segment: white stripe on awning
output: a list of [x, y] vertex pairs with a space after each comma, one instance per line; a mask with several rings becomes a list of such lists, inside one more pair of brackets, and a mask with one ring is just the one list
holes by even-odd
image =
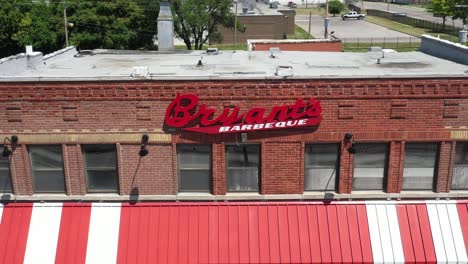
[[0, 204], [0, 225], [2, 222], [2, 218], [3, 210], [3, 206], [4, 205]]
[[117, 259], [118, 241], [119, 236], [120, 214], [121, 208], [120, 203], [93, 203], [92, 205], [89, 230], [86, 259], [86, 263], [116, 263]]
[[382, 249], [381, 244], [381, 240], [378, 219], [377, 214], [376, 205], [370, 204], [366, 204], [367, 213], [368, 219], [369, 231], [372, 249], [373, 259], [375, 263], [381, 263], [384, 261]]
[[400, 231], [399, 221], [398, 218], [396, 205], [386, 205], [388, 220], [389, 227], [392, 245], [394, 260], [395, 263], [404, 263], [405, 261], [401, 236]]
[[447, 208], [445, 204], [437, 204], [436, 206], [439, 218], [440, 225], [446, 253], [448, 263], [456, 263], [457, 261], [457, 256], [453, 239], [452, 231], [450, 226], [450, 222], [448, 216]]
[[468, 259], [467, 254], [465, 248], [465, 244], [461, 227], [458, 213], [457, 206], [456, 204], [446, 204], [449, 219], [450, 223], [449, 225], [451, 228], [454, 243], [457, 254], [458, 262], [461, 263], [467, 263]]
[[434, 245], [435, 250], [438, 263], [446, 263], [447, 259], [444, 242], [444, 238], [443, 237], [439, 219], [437, 204], [427, 204], [427, 209], [431, 228]]
[[24, 263], [54, 263], [55, 259], [62, 211], [62, 203], [35, 203], [32, 211], [29, 232], [24, 259]]
[[382, 246], [382, 250], [384, 261], [385, 262], [387, 263], [394, 262], [393, 250], [388, 222], [387, 212], [386, 209], [386, 205], [376, 205], [376, 209], [377, 213], [378, 223], [380, 234], [380, 238]]

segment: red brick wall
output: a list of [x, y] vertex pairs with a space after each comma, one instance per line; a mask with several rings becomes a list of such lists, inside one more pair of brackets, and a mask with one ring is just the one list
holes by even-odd
[[177, 189], [177, 175], [174, 176], [172, 158], [173, 160], [173, 151], [172, 144], [168, 144], [160, 145], [161, 144], [147, 146], [149, 153], [148, 155], [140, 159], [138, 153], [141, 147], [137, 145], [133, 145], [121, 144], [122, 165], [121, 170], [123, 173], [123, 180], [121, 184], [121, 194], [129, 195], [134, 188], [138, 189], [138, 193], [141, 195], [160, 194], [173, 194]]
[[[445, 192], [450, 190], [455, 141], [450, 135], [451, 130], [466, 130], [468, 111], [468, 79], [381, 79], [376, 80], [317, 80], [181, 81], [73, 83], [0, 83], [0, 92], [2, 133], [6, 135], [17, 134], [20, 138], [20, 145], [14, 154], [11, 167], [14, 189], [17, 194], [29, 195], [33, 193], [32, 182], [26, 145], [32, 143], [21, 141], [22, 135], [31, 134], [52, 135], [56, 134], [123, 133], [143, 134], [147, 131], [160, 131], [163, 127], [164, 114], [167, 106], [177, 93], [194, 93], [199, 95], [202, 103], [217, 109], [234, 105], [241, 105], [241, 112], [253, 107], [270, 108], [274, 105], [293, 104], [297, 99], [312, 96], [321, 100], [323, 111], [323, 120], [318, 130], [303, 129], [268, 132], [253, 132], [248, 134], [249, 142], [261, 143], [262, 153], [261, 194], [303, 193], [304, 144], [318, 142], [341, 142], [345, 132], [352, 131], [356, 142], [386, 142], [390, 144], [390, 149], [387, 192], [400, 192], [405, 142], [420, 141], [440, 142], [441, 146], [440, 161], [435, 191]], [[226, 194], [225, 143], [236, 142], [236, 135], [210, 136], [183, 132], [173, 134], [171, 142], [151, 142], [148, 147], [150, 154], [142, 160], [138, 172], [135, 177], [139, 145], [119, 142], [119, 158], [120, 194], [129, 194], [133, 187], [138, 187], [139, 194], [176, 194], [178, 190], [176, 143], [195, 143], [212, 144], [213, 154], [213, 194], [220, 195]], [[67, 193], [75, 195], [85, 194], [83, 165], [80, 142], [63, 145]], [[350, 193], [352, 188], [353, 159], [344, 149], [340, 162], [340, 181], [337, 188], [340, 193]]]
[[[266, 15], [256, 16], [250, 15], [242, 16], [238, 16], [238, 20], [241, 25], [245, 25], [245, 32], [237, 31], [237, 44], [245, 44], [247, 39], [283, 39], [283, 33], [290, 34], [294, 34], [295, 26], [295, 13], [292, 11], [285, 15]], [[217, 30], [221, 34], [222, 38], [218, 43], [230, 44], [234, 44], [235, 38], [234, 29], [226, 28], [222, 26], [218, 26]], [[210, 40], [211, 45], [219, 41]]]
[[283, 51], [320, 51], [337, 52], [341, 52], [343, 49], [341, 41], [332, 41], [334, 42], [329, 41], [325, 42], [317, 42], [295, 43], [255, 43], [255, 51], [267, 51], [271, 48], [276, 47], [280, 48]]
[[390, 193], [397, 193], [401, 191], [402, 181], [401, 175], [403, 174], [404, 149], [405, 147], [404, 142], [399, 141], [392, 141], [390, 145], [389, 157], [388, 161], [387, 180], [387, 186], [386, 191]]
[[[301, 160], [302, 153], [301, 152], [302, 148], [300, 143], [278, 143], [271, 142], [262, 144], [262, 169], [261, 188], [261, 194], [278, 194], [299, 193], [303, 193], [303, 182], [301, 186], [303, 176], [301, 173], [301, 167], [303, 167]], [[269, 157], [265, 159], [264, 157]]]

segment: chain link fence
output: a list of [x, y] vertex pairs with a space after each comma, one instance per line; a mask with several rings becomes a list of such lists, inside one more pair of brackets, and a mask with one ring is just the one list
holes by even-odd
[[371, 38], [342, 38], [343, 45], [346, 50], [355, 51], [359, 51], [366, 50], [370, 47], [376, 47], [376, 46], [388, 49], [403, 50], [417, 50], [420, 46], [420, 39], [415, 37], [399, 37], [379, 38], [375, 38], [369, 37]]
[[[439, 33], [443, 33], [454, 36], [458, 36], [458, 32], [463, 28], [447, 24], [443, 25], [442, 23], [435, 22], [408, 16], [406, 13], [399, 13], [383, 11], [384, 10], [367, 9], [367, 15], [372, 16], [381, 17], [389, 20], [408, 25], [419, 28], [429, 29], [430, 31]], [[353, 4], [349, 4], [349, 8], [360, 12], [361, 8]]]

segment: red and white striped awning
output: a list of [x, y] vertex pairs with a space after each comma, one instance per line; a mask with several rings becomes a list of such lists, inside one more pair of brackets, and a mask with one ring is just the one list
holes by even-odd
[[301, 202], [264, 202], [142, 203], [131, 205], [124, 203], [11, 203], [0, 207], [0, 263], [173, 263], [259, 263], [360, 262], [467, 262], [468, 230], [468, 201], [385, 202], [376, 201], [372, 202], [338, 202], [329, 204]]

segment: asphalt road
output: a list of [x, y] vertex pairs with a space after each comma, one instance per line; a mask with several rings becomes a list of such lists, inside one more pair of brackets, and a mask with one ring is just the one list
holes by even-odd
[[[419, 38], [388, 29], [387, 28], [370, 23], [363, 20], [351, 19], [343, 21], [340, 17], [331, 17], [331, 24], [329, 28], [329, 32], [335, 31], [334, 36], [349, 42], [356, 42], [358, 38], [362, 42], [370, 42], [370, 38], [376, 41], [382, 42], [384, 38], [389, 42], [409, 42], [410, 37], [412, 42], [420, 42]], [[316, 38], [320, 38], [324, 37], [324, 18], [317, 15], [312, 15], [311, 20], [311, 34]], [[297, 25], [304, 29], [306, 32], [308, 31], [309, 17], [308, 15], [296, 15], [295, 21]]]
[[[356, 7], [357, 6], [361, 7], [363, 3], [365, 9], [374, 9], [393, 12], [400, 13], [405, 13], [409, 16], [429, 21], [435, 22], [442, 23], [442, 18], [438, 17], [434, 17], [431, 13], [426, 12], [425, 8], [420, 8], [411, 6], [392, 4], [373, 2], [368, 2], [364, 1], [364, 3], [362, 2], [356, 3]], [[453, 21], [450, 17], [446, 19], [446, 24], [461, 27], [463, 26], [462, 21], [458, 19]]]

